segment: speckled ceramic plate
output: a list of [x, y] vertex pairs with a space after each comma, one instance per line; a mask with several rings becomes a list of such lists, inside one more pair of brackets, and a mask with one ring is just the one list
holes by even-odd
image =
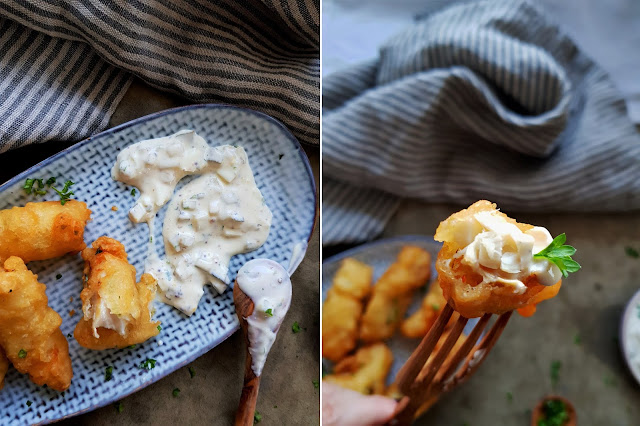
[[[431, 281], [437, 276], [435, 268], [435, 260], [442, 244], [434, 241], [432, 237], [412, 235], [381, 240], [359, 246], [336, 255], [324, 261], [322, 267], [322, 292], [324, 301], [326, 293], [332, 285], [333, 278], [344, 258], [351, 257], [374, 267], [373, 282], [377, 280], [396, 259], [403, 246], [412, 245], [423, 248], [431, 254], [432, 260], [432, 270]], [[398, 331], [393, 337], [386, 342], [394, 355], [393, 363], [386, 383], [391, 384], [397, 373], [421, 340], [406, 338]], [[413, 302], [408, 311], [408, 316], [420, 307], [423, 293], [419, 291], [415, 294]], [[471, 319], [465, 328], [465, 333], [469, 333], [473, 327], [477, 323], [477, 319]], [[326, 372], [331, 371], [332, 365], [330, 361], [323, 359], [323, 366]]]
[[[273, 214], [272, 228], [265, 244], [256, 251], [233, 257], [229, 271], [232, 278], [244, 262], [257, 257], [267, 257], [288, 266], [295, 244], [308, 241], [315, 221], [316, 204], [314, 180], [307, 157], [294, 137], [276, 120], [257, 112], [222, 105], [196, 105], [169, 110], [138, 119], [96, 135], [44, 161], [0, 186], [0, 209], [36, 200], [21, 189], [26, 178], [47, 178], [53, 175], [59, 181], [72, 179], [76, 199], [86, 201], [93, 214], [85, 232], [85, 241], [89, 244], [101, 235], [107, 235], [121, 241], [126, 247], [130, 261], [141, 276], [145, 259], [148, 229], [146, 224], [134, 225], [126, 215], [136, 199], [130, 195], [131, 188], [111, 179], [110, 171], [119, 151], [130, 144], [141, 140], [169, 135], [183, 129], [193, 129], [211, 145], [237, 144], [246, 150], [257, 184]], [[12, 369], [7, 373], [4, 389], [0, 391], [0, 425], [45, 423], [91, 410], [116, 401], [158, 380], [213, 348], [238, 329], [231, 290], [217, 296], [212, 288], [207, 288], [195, 314], [188, 318], [172, 307], [156, 302], [156, 319], [162, 321], [162, 330], [159, 335], [133, 349], [92, 351], [83, 348], [71, 337], [81, 311], [79, 295], [81, 290], [82, 260], [79, 255], [29, 263], [29, 267], [47, 287], [48, 303], [63, 317], [62, 332], [68, 336], [74, 374], [71, 386], [64, 394], [34, 385], [27, 377]], [[156, 367], [148, 372], [136, 367], [148, 357], [157, 360]], [[113, 366], [113, 380], [105, 381], [106, 366]], [[155, 241], [162, 245], [161, 226], [157, 226]], [[162, 223], [166, 207], [161, 211], [157, 223]], [[177, 189], [194, 177], [182, 179]], [[51, 193], [42, 198], [57, 200]]]

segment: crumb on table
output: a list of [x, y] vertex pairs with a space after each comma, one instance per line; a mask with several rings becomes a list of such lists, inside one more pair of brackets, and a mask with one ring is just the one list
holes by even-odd
[[118, 211], [118, 207], [114, 205], [114, 206], [111, 207], [111, 210], [114, 211]]

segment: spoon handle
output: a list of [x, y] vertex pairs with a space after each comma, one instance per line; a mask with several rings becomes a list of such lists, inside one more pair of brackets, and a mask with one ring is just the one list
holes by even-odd
[[260, 376], [256, 376], [251, 366], [252, 362], [252, 358], [249, 352], [247, 350], [245, 366], [244, 383], [238, 408], [235, 419], [234, 426], [252, 426], [254, 423], [254, 417], [260, 382]]

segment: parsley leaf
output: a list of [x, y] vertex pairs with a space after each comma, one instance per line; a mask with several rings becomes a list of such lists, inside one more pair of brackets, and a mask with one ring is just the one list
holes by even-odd
[[262, 416], [259, 412], [255, 411], [254, 414], [254, 424], [258, 423], [262, 420]]
[[137, 189], [133, 188], [130, 193], [132, 195], [130, 196], [135, 196], [136, 194], [136, 190]]
[[67, 180], [64, 185], [63, 189], [62, 190], [58, 190], [58, 189], [52, 186], [50, 187], [56, 192], [57, 192], [60, 197], [60, 201], [63, 206], [74, 194], [73, 192], [69, 190], [70, 187], [75, 184], [71, 181]]
[[188, 370], [191, 378], [194, 378], [196, 374], [194, 367], [189, 367]]
[[172, 394], [175, 398], [176, 397], [179, 395], [180, 391], [180, 389], [179, 388], [175, 388], [172, 392]]
[[113, 366], [107, 366], [105, 370], [105, 381], [107, 382], [113, 379]]
[[293, 333], [297, 333], [300, 332], [300, 327], [297, 321], [295, 321], [292, 326], [292, 331]]
[[23, 190], [25, 190], [26, 194], [30, 195], [32, 193], [33, 185], [36, 179], [28, 178], [23, 186]]
[[632, 247], [628, 247], [625, 247], [625, 252], [629, 257], [636, 258], [636, 259], [640, 257], [640, 252]]
[[552, 386], [555, 387], [559, 379], [559, 372], [562, 365], [562, 363], [561, 362], [556, 360], [552, 362], [550, 367], [550, 371]]
[[273, 315], [272, 308], [270, 308], [266, 310], [265, 313], [267, 316], [272, 317]]
[[19, 354], [18, 352], [18, 357], [22, 359], [26, 358], [27, 355], [27, 351], [23, 350], [25, 349], [20, 349]]
[[147, 370], [148, 371], [154, 368], [155, 368], [156, 362], [156, 361], [157, 360], [148, 358], [138, 366], [138, 368]]
[[115, 408], [118, 414], [123, 412], [124, 408], [123, 403], [121, 402], [119, 402], [115, 404]]
[[574, 247], [567, 245], [563, 245], [566, 241], [566, 234], [563, 233], [558, 236], [543, 250], [533, 256], [536, 259], [544, 258], [553, 263], [560, 269], [564, 277], [567, 277], [569, 273], [572, 273], [577, 271], [582, 267], [570, 257], [577, 251]]
[[29, 408], [32, 404], [32, 401], [28, 400], [26, 403], [26, 404]]
[[314, 386], [315, 389], [318, 389], [319, 387], [319, 380], [315, 379], [313, 380], [312, 381], [312, 382]]
[[161, 325], [158, 325], [157, 328], [159, 332], [163, 329], [162, 328]]

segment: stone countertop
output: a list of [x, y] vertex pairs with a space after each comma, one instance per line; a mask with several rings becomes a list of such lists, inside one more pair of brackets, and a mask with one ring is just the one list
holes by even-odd
[[[226, 425], [232, 424], [243, 384], [244, 358], [245, 351], [241, 333], [237, 332], [218, 346], [188, 365], [153, 384], [121, 400], [124, 409], [120, 414], [112, 404], [94, 411], [59, 423], [66, 425], [195, 424]], [[319, 392], [312, 381], [320, 379], [319, 362], [320, 351], [319, 342], [319, 226], [317, 222], [305, 258], [292, 278], [293, 289], [292, 305], [266, 363], [256, 410], [262, 415], [262, 425], [286, 425], [319, 424]], [[110, 120], [109, 128], [157, 111], [191, 103], [174, 95], [164, 94], [136, 80], [130, 88]], [[1, 156], [3, 167], [0, 173], [0, 181], [4, 182], [16, 174], [72, 144], [69, 143], [48, 143], [11, 151]], [[317, 187], [319, 180], [319, 148], [303, 146], [309, 157]], [[295, 335], [291, 329], [294, 320], [300, 324], [301, 331]], [[189, 365], [195, 369], [195, 377], [191, 378], [188, 369]], [[178, 398], [171, 395], [175, 388], [181, 389]]]
[[[506, 212], [520, 221], [547, 227], [553, 236], [565, 232], [571, 245], [578, 249], [574, 258], [583, 268], [563, 281], [563, 286], [556, 298], [539, 305], [536, 314], [530, 319], [514, 315], [497, 344], [482, 366], [468, 382], [445, 396], [415, 424], [424, 425], [466, 425], [470, 426], [529, 425], [532, 409], [543, 396], [550, 394], [559, 394], [569, 399], [575, 405], [580, 425], [640, 425], [640, 388], [627, 369], [618, 345], [619, 322], [627, 300], [640, 288], [640, 260], [625, 255], [625, 247], [640, 249], [640, 217], [637, 213], [621, 214], [538, 214]], [[459, 206], [429, 205], [415, 201], [405, 201], [387, 227], [382, 237], [410, 234], [433, 235], [439, 222], [455, 211], [461, 210]], [[556, 386], [552, 385], [550, 373], [551, 363], [560, 360], [559, 379]]]

